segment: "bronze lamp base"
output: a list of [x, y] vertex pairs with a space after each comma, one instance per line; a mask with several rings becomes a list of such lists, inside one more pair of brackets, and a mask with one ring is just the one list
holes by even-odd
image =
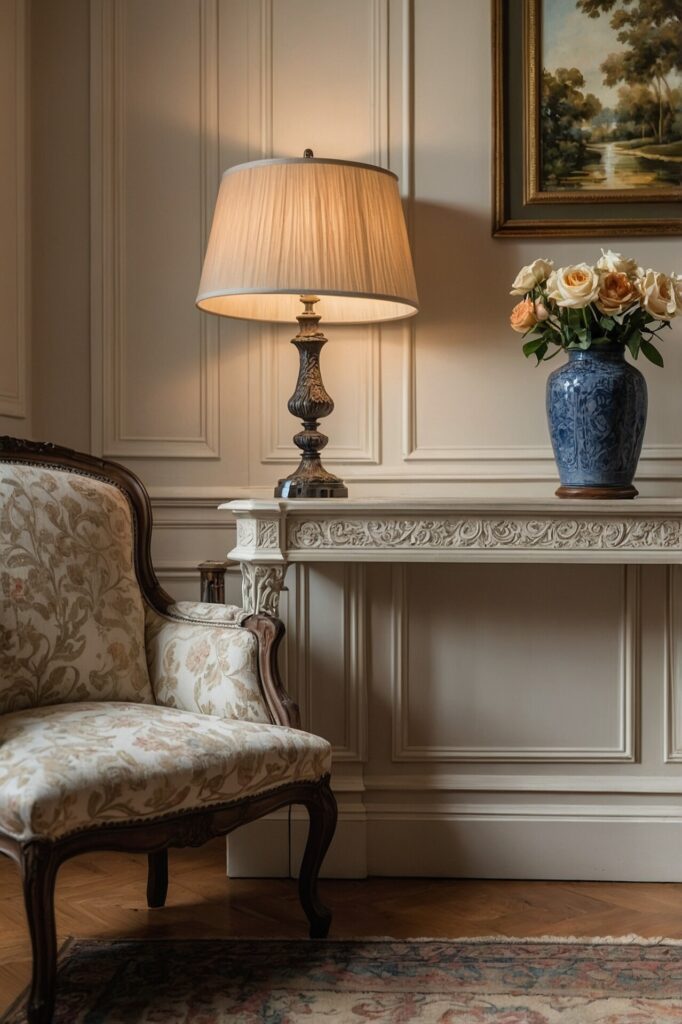
[[292, 340], [299, 352], [300, 359], [298, 379], [294, 393], [288, 403], [289, 412], [302, 421], [303, 430], [296, 434], [293, 440], [302, 453], [301, 460], [295, 472], [280, 481], [274, 492], [275, 497], [290, 498], [315, 498], [348, 497], [348, 490], [342, 480], [326, 470], [321, 462], [320, 451], [328, 444], [328, 437], [318, 430], [319, 419], [330, 414], [334, 407], [333, 401], [324, 388], [320, 368], [320, 352], [327, 339], [318, 328], [320, 316], [314, 312], [314, 305], [319, 299], [315, 296], [301, 296], [305, 311], [298, 316], [299, 332]]

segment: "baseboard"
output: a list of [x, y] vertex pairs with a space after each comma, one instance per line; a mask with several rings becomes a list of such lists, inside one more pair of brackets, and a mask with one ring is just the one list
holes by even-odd
[[[337, 831], [323, 868], [322, 878], [363, 878], [369, 876], [401, 876], [678, 882], [682, 880], [682, 816], [679, 808], [628, 806], [468, 808], [436, 811], [417, 807], [409, 811], [367, 808], [355, 797], [352, 803], [341, 803]], [[228, 849], [228, 872], [231, 877], [296, 877], [307, 832], [307, 815], [297, 808], [290, 813], [282, 812], [244, 827], [230, 837]]]

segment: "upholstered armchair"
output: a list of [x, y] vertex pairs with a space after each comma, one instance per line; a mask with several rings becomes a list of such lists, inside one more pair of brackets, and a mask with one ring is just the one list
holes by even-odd
[[276, 619], [225, 606], [173, 602], [157, 581], [150, 560], [151, 513], [147, 495], [139, 480], [122, 466], [51, 445], [0, 437], [0, 849], [20, 866], [33, 953], [33, 974], [28, 1013], [30, 1024], [45, 1024], [52, 1018], [56, 980], [55, 877], [62, 861], [91, 849], [142, 851], [148, 854], [147, 901], [152, 908], [164, 905], [168, 881], [168, 847], [195, 846], [288, 804], [303, 804], [309, 813], [310, 829], [299, 879], [300, 898], [314, 937], [327, 935], [331, 914], [317, 899], [317, 875], [336, 826], [336, 805], [329, 786], [330, 745], [324, 740], [300, 730], [297, 708], [282, 689], [275, 661], [284, 626]]

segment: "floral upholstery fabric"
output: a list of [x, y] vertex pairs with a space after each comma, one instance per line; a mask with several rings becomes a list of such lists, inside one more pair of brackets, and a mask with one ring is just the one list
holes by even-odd
[[57, 838], [78, 830], [120, 823], [145, 820], [210, 807], [260, 793], [294, 781], [317, 781], [330, 771], [331, 747], [325, 740], [301, 731], [274, 725], [230, 721], [144, 704], [88, 702], [30, 709], [0, 717], [0, 830], [18, 839]]
[[44, 467], [0, 462], [0, 714], [30, 707], [86, 700], [153, 702], [144, 646], [144, 606], [134, 571], [132, 515], [125, 495], [115, 486], [81, 474]]
[[[183, 710], [245, 721], [268, 723], [272, 721], [259, 685], [257, 666], [258, 645], [255, 635], [230, 621], [231, 610], [217, 605], [184, 602], [172, 605], [165, 617], [152, 609], [147, 610], [146, 642], [148, 663], [155, 697], [158, 704]], [[216, 618], [205, 617], [205, 621], [195, 621], [205, 609], [212, 609]], [[219, 619], [221, 611], [227, 618]]]

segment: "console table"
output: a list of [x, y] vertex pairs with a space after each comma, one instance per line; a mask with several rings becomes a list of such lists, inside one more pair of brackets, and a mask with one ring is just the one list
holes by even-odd
[[297, 562], [469, 562], [682, 563], [682, 499], [637, 499], [633, 501], [591, 501], [551, 499], [495, 499], [386, 500], [352, 499], [304, 500], [235, 500], [220, 506], [236, 517], [237, 544], [228, 556], [241, 564], [244, 609], [276, 614], [287, 565]]

